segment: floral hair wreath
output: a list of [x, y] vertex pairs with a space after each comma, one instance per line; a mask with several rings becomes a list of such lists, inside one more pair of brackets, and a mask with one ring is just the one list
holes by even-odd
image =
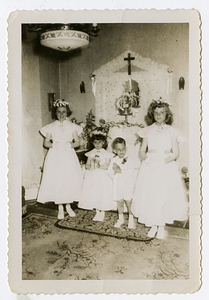
[[96, 130], [98, 129], [94, 130], [90, 133], [90, 137], [94, 136], [95, 135], [101, 135], [105, 137], [108, 135], [104, 132], [100, 130]]
[[160, 99], [154, 100], [153, 98], [152, 103], [155, 104], [168, 104], [166, 105], [171, 106], [171, 105], [165, 98], [165, 100], [161, 98], [163, 97], [158, 98]]
[[56, 107], [64, 107], [68, 106], [69, 108], [69, 102], [64, 100], [65, 99], [58, 99], [54, 101], [53, 106]]

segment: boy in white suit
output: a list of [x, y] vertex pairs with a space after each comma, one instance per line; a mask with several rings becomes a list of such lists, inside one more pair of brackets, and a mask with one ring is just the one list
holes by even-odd
[[118, 137], [113, 141], [112, 146], [113, 150], [116, 155], [111, 161], [108, 170], [108, 174], [113, 180], [113, 200], [117, 202], [117, 207], [119, 218], [117, 222], [114, 227], [119, 228], [124, 222], [123, 212], [124, 210], [124, 203], [126, 204], [127, 210], [129, 215], [128, 228], [133, 230], [135, 227], [134, 222], [133, 215], [131, 211], [131, 206], [136, 176], [135, 175], [135, 161], [131, 158], [126, 155], [126, 142], [122, 137]]

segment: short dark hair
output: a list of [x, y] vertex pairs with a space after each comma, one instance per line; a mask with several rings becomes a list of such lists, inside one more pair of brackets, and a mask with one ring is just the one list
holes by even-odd
[[116, 144], [124, 144], [125, 148], [126, 147], [126, 143], [125, 139], [122, 138], [122, 137], [118, 137], [114, 139], [112, 143], [112, 149], [115, 149]]

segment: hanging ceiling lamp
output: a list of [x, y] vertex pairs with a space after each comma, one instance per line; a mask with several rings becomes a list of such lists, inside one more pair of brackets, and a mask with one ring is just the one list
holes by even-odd
[[53, 30], [49, 30], [45, 32], [40, 35], [40, 41], [41, 45], [57, 50], [67, 52], [75, 49], [84, 47], [88, 46], [89, 42], [89, 36], [87, 33], [77, 30], [72, 30], [69, 25], [64, 25], [60, 27], [60, 29]]

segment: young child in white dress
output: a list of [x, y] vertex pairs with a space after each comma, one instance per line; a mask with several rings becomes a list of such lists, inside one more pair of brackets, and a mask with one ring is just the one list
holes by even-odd
[[173, 117], [168, 103], [161, 98], [158, 100], [153, 100], [149, 107], [147, 116], [146, 117], [147, 123], [152, 125], [140, 130], [138, 134], [143, 139], [140, 151], [140, 156], [142, 163], [136, 183], [132, 206], [132, 212], [138, 219], [138, 221], [146, 226], [151, 228], [147, 235], [154, 238], [157, 232], [157, 239], [162, 239], [164, 236], [164, 229], [165, 223], [173, 223], [174, 220], [181, 220], [186, 219], [187, 207], [186, 195], [180, 175], [177, 167], [176, 160], [179, 155], [179, 144], [181, 136], [177, 129], [172, 127]]
[[58, 99], [53, 103], [53, 113], [57, 120], [45, 126], [40, 130], [41, 134], [45, 137], [43, 146], [49, 149], [45, 159], [42, 178], [37, 201], [41, 203], [50, 202], [55, 202], [58, 206], [58, 219], [64, 219], [64, 209], [63, 204], [66, 204], [66, 210], [71, 217], [75, 216], [75, 214], [71, 207], [70, 202], [78, 201], [82, 184], [82, 174], [80, 165], [76, 154], [74, 148], [79, 146], [79, 141], [77, 132], [78, 126], [66, 119], [71, 113], [68, 102], [64, 100]]
[[131, 207], [136, 176], [135, 175], [135, 161], [130, 157], [126, 156], [126, 142], [122, 137], [117, 137], [112, 144], [113, 151], [117, 155], [112, 159], [108, 169], [108, 174], [113, 180], [113, 200], [117, 202], [117, 207], [119, 218], [117, 222], [113, 227], [119, 228], [124, 222], [124, 218], [123, 214], [124, 210], [124, 203], [125, 203], [129, 215], [128, 228], [133, 230], [135, 227], [133, 216], [131, 211]]
[[96, 128], [92, 133], [91, 141], [94, 147], [94, 149], [90, 151], [85, 154], [88, 158], [85, 167], [86, 168], [85, 172], [84, 181], [81, 193], [81, 198], [78, 205], [80, 208], [90, 210], [96, 209], [96, 214], [93, 219], [95, 221], [103, 221], [105, 216], [105, 211], [108, 211], [114, 208], [114, 203], [112, 200], [112, 181], [107, 174], [107, 170], [111, 159], [113, 156], [113, 154], [108, 152], [103, 148], [106, 143], [106, 134], [102, 128]]

